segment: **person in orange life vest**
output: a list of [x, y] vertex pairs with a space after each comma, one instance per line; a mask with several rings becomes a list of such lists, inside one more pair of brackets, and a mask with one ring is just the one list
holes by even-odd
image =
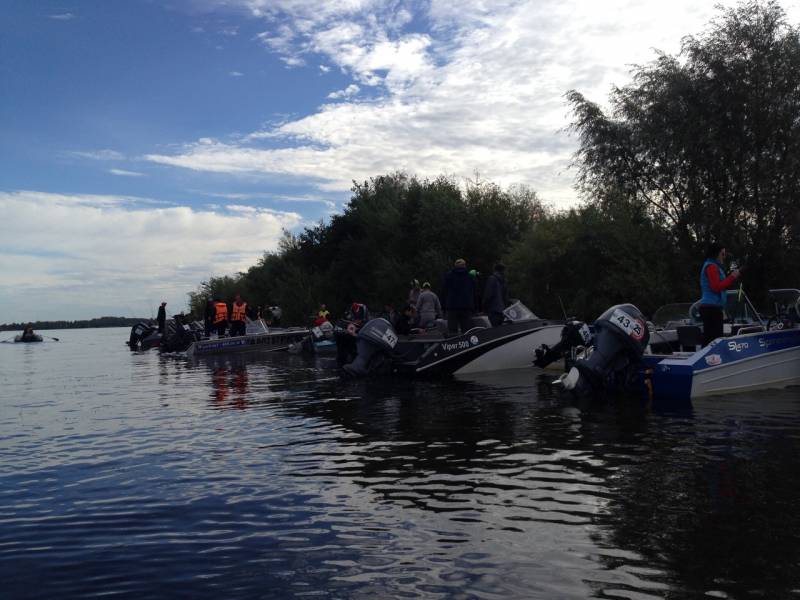
[[723, 268], [723, 264], [727, 255], [725, 247], [718, 243], [712, 243], [708, 248], [705, 261], [701, 269], [700, 278], [700, 283], [702, 295], [699, 308], [700, 315], [703, 325], [703, 346], [707, 345], [716, 338], [723, 337], [723, 307], [725, 303], [725, 291], [733, 285], [740, 277], [740, 270], [734, 270], [727, 278]]
[[226, 303], [216, 298], [214, 304], [214, 323], [213, 323], [219, 337], [224, 337], [228, 322], [228, 308]]
[[247, 304], [242, 300], [240, 295], [236, 294], [234, 302], [231, 308], [231, 319], [230, 336], [242, 336], [246, 334], [246, 324]]

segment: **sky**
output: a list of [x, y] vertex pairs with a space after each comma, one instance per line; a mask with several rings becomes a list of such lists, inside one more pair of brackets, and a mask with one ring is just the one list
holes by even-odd
[[[0, 323], [113, 316], [151, 317], [163, 300], [171, 313], [185, 309], [188, 293], [210, 277], [243, 272], [276, 247], [284, 229], [295, 233], [340, 211], [349, 200], [352, 182], [400, 170], [421, 177], [481, 178], [504, 186], [527, 184], [550, 206], [563, 209], [579, 202], [570, 161], [578, 143], [568, 128], [571, 116], [563, 94], [572, 88], [604, 106], [612, 87], [628, 84], [632, 65], [653, 61], [658, 50], [677, 55], [682, 36], [701, 33], [719, 12], [709, 0], [597, 0], [127, 0], [121, 3], [104, 0], [5, 0], [0, 13], [0, 311]], [[792, 24], [799, 21], [798, 1], [782, 3]]]

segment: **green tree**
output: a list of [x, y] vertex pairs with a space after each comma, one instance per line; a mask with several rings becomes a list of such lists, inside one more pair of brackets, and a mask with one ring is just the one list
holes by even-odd
[[771, 285], [789, 285], [800, 276], [800, 218], [796, 202], [800, 186], [800, 38], [797, 27], [789, 25], [777, 2], [753, 0], [722, 12], [702, 35], [685, 37], [679, 57], [660, 54], [654, 62], [635, 68], [631, 85], [612, 90], [610, 115], [574, 90], [566, 94], [576, 117], [573, 126], [581, 142], [576, 157], [580, 189], [598, 206], [633, 202], [645, 206], [649, 214], [667, 228], [676, 244], [674, 254], [692, 273], [698, 269], [702, 248], [712, 240], [724, 241], [732, 252], [749, 257], [748, 285], [762, 290]]

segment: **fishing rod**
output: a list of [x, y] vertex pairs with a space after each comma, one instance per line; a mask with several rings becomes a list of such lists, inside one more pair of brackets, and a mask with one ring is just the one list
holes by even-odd
[[[741, 303], [743, 296], [748, 306], [762, 326], [766, 327], [765, 323], [749, 297], [744, 290], [740, 271], [740, 277], [737, 302]], [[739, 266], [735, 259], [732, 259], [730, 264], [732, 272], [733, 271], [739, 270]]]

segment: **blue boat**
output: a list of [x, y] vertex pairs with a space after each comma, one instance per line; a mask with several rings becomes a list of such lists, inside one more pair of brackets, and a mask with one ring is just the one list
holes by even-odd
[[646, 395], [656, 401], [681, 402], [711, 395], [741, 392], [800, 384], [800, 328], [766, 331], [763, 327], [759, 330], [717, 339], [698, 351], [690, 353], [675, 353], [671, 355], [644, 355], [642, 377]]
[[[566, 390], [581, 394], [601, 394], [618, 391], [641, 391], [647, 400], [668, 403], [682, 403], [708, 396], [790, 386], [800, 384], [800, 289], [777, 289], [769, 291], [775, 307], [774, 316], [765, 321], [745, 296], [734, 303], [736, 292], [730, 293], [726, 314], [726, 335], [701, 348], [702, 330], [691, 315], [673, 330], [655, 330], [636, 307], [628, 304], [611, 307], [595, 321], [590, 340], [588, 331], [581, 335], [586, 324], [575, 322], [565, 326], [560, 344], [550, 348], [544, 347], [538, 351], [536, 365], [541, 366], [562, 356], [574, 356], [573, 366], [556, 382]], [[654, 339], [661, 350], [655, 351]]]

